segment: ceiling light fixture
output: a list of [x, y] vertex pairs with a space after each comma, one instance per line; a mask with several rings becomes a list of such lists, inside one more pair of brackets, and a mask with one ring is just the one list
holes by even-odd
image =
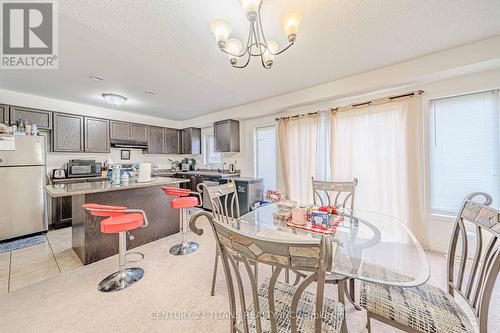
[[101, 82], [105, 80], [102, 77], [94, 75], [92, 75], [88, 77], [90, 78], [90, 79], [97, 82]]
[[124, 104], [127, 99], [127, 98], [123, 96], [118, 94], [108, 93], [103, 93], [102, 96], [108, 103], [115, 106], [119, 106]]
[[[260, 57], [263, 68], [270, 69], [273, 65], [275, 56], [284, 52], [294, 44], [297, 36], [298, 26], [303, 18], [299, 13], [291, 12], [282, 17], [281, 24], [282, 28], [285, 34], [288, 45], [280, 50], [278, 43], [266, 39], [262, 25], [260, 12], [262, 0], [240, 0], [241, 5], [245, 11], [250, 27], [246, 45], [243, 49], [241, 41], [234, 39], [228, 39], [232, 30], [231, 23], [223, 19], [214, 19], [211, 23], [210, 29], [214, 35], [220, 50], [228, 55], [229, 60], [232, 66], [236, 68], [245, 68], [249, 63], [251, 57]], [[238, 65], [238, 60], [246, 57], [242, 64]]]

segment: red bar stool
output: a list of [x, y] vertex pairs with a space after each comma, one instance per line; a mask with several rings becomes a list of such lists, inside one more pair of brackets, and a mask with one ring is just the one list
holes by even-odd
[[[195, 251], [199, 248], [199, 243], [185, 240], [185, 236], [187, 229], [187, 225], [184, 224], [187, 219], [186, 209], [201, 206], [202, 199], [201, 198], [201, 193], [193, 192], [187, 189], [183, 189], [175, 187], [162, 187], [162, 189], [166, 195], [175, 196], [177, 197], [171, 200], [171, 207], [175, 209], [180, 209], [180, 219], [181, 243], [172, 246], [169, 250], [170, 254], [175, 255], [184, 255], [189, 254]], [[197, 198], [189, 195], [195, 195], [199, 198]]]
[[[126, 247], [126, 234], [129, 234], [130, 241], [134, 239], [129, 231], [142, 227], [146, 227], [149, 223], [143, 210], [131, 209], [121, 206], [111, 206], [89, 203], [81, 206], [93, 216], [100, 217], [107, 217], [100, 222], [100, 228], [102, 233], [118, 233], [119, 237], [119, 271], [110, 275], [101, 281], [98, 286], [98, 290], [104, 292], [116, 291], [124, 289], [141, 279], [144, 274], [144, 269], [135, 267], [133, 268], [125, 268], [127, 252]], [[144, 258], [144, 254], [137, 252], [130, 252], [127, 254], [137, 254]]]

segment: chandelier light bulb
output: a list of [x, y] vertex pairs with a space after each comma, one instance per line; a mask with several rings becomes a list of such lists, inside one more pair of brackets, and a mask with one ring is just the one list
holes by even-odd
[[288, 41], [291, 43], [295, 41], [297, 35], [298, 27], [302, 19], [302, 15], [296, 12], [289, 12], [282, 17], [281, 24], [282, 28]]
[[234, 65], [237, 63], [237, 59], [240, 54], [242, 49], [242, 45], [240, 41], [236, 39], [229, 39], [226, 44], [226, 45], [225, 51], [231, 54], [227, 54], [231, 64]]
[[214, 19], [211, 23], [210, 28], [218, 44], [220, 49], [225, 49], [226, 45], [229, 35], [230, 34], [232, 30], [231, 23], [226, 20], [222, 19]]
[[274, 41], [267, 41], [267, 45], [268, 47], [264, 53], [263, 56], [264, 63], [267, 67], [271, 67], [273, 65], [275, 56], [279, 49], [279, 44]]
[[259, 10], [262, 0], [240, 0], [240, 3], [245, 11], [247, 17], [250, 22], [255, 22], [257, 18], [257, 14]]

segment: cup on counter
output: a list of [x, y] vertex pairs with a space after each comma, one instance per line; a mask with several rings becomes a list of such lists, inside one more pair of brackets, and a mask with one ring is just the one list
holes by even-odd
[[297, 225], [305, 225], [307, 221], [307, 209], [305, 208], [297, 207], [292, 209], [292, 222]]

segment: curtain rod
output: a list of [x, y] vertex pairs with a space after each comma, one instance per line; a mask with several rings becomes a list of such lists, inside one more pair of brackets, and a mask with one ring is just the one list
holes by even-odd
[[[371, 100], [366, 102], [353, 104], [345, 106], [341, 106], [334, 108], [328, 110], [333, 111], [338, 111], [345, 108], [353, 109], [358, 108], [362, 106], [367, 106], [371, 105], [375, 101], [386, 100], [390, 102], [392, 100], [406, 97], [410, 97], [423, 94], [425, 92], [422, 90], [416, 90], [418, 91], [406, 93], [399, 95], [376, 99], [377, 100]], [[314, 116], [319, 114], [319, 112], [312, 112], [310, 113], [302, 114], [298, 114], [290, 116], [280, 117], [275, 118], [275, 121], [283, 120], [288, 119], [294, 119], [302, 117], [310, 116]]]

